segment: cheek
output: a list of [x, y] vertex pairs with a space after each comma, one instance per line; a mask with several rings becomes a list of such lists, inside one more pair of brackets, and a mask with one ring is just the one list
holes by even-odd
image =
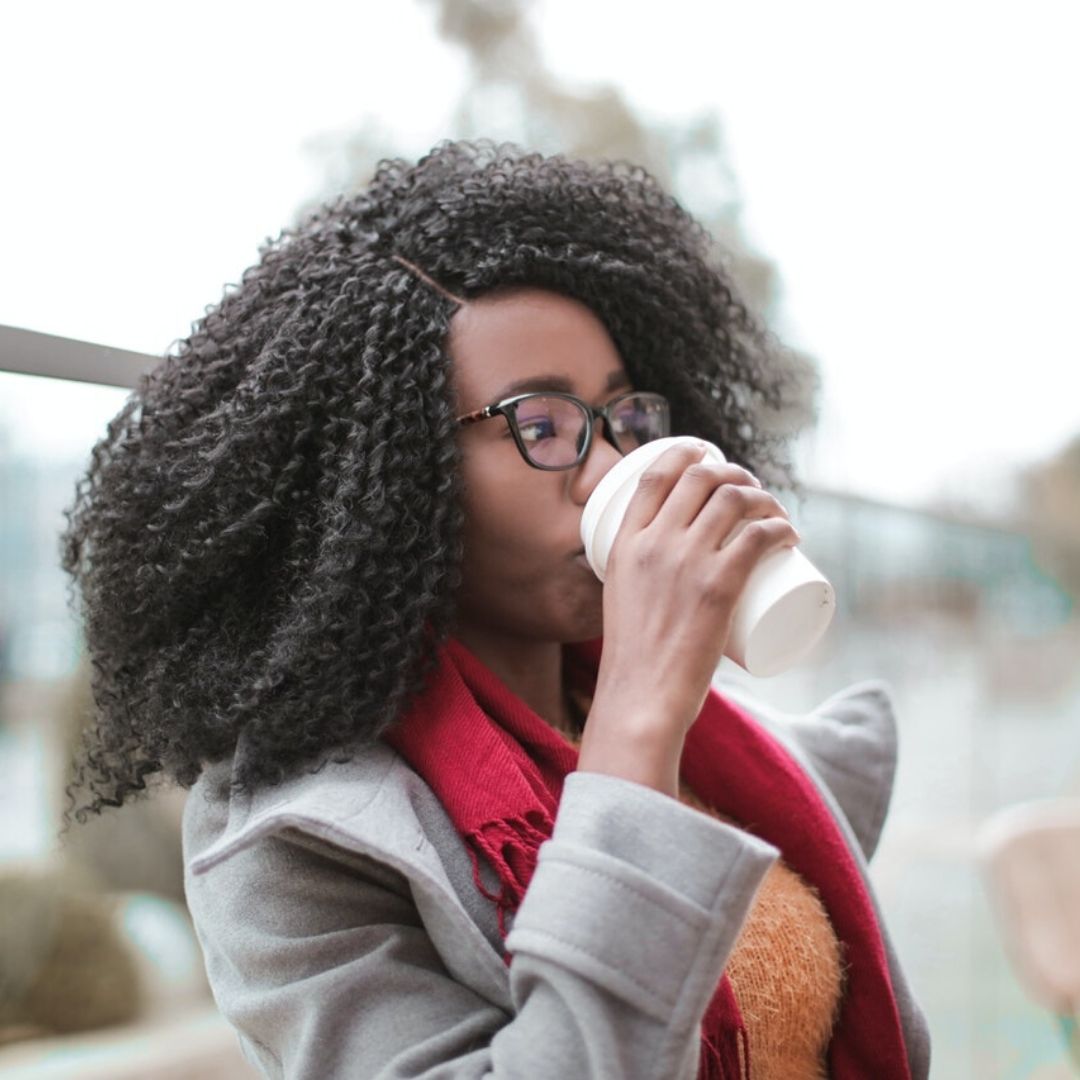
[[514, 578], [538, 571], [541, 564], [550, 560], [550, 537], [545, 538], [544, 516], [535, 499], [506, 498], [494, 503], [488, 502], [466, 510], [465, 543], [466, 565], [476, 566], [490, 576]]
[[555, 538], [559, 490], [557, 474], [548, 474], [523, 466], [515, 452], [507, 454], [505, 446], [490, 446], [481, 460], [466, 462], [464, 507], [466, 519], [465, 528], [466, 562], [494, 559], [500, 564], [525, 566], [551, 555]]

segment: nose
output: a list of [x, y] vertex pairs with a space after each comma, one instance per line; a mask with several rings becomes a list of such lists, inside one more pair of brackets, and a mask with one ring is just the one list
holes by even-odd
[[594, 422], [593, 434], [588, 455], [576, 468], [567, 470], [569, 493], [574, 502], [583, 507], [594, 489], [603, 477], [623, 455], [620, 451], [606, 439], [602, 418], [597, 418]]

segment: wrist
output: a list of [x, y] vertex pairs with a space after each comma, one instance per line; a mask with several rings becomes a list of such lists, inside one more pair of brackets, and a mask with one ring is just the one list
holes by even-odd
[[597, 717], [596, 726], [609, 723], [620, 731], [631, 730], [644, 741], [656, 737], [664, 741], [670, 732], [684, 733], [697, 712], [688, 713], [687, 693], [683, 687], [684, 680], [676, 676], [658, 683], [655, 679], [641, 679], [641, 663], [636, 671], [624, 664], [604, 666], [605, 655], [601, 659], [589, 714], [590, 718]]
[[577, 771], [599, 773], [633, 781], [676, 798], [679, 794], [679, 769], [683, 739], [675, 736], [671, 730], [661, 731], [648, 724], [623, 722], [617, 726], [606, 723], [591, 711], [580, 742]]

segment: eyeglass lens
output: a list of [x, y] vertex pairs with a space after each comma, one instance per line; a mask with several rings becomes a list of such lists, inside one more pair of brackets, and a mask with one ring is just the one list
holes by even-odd
[[[576, 462], [586, 438], [587, 415], [581, 407], [567, 399], [542, 395], [524, 400], [517, 407], [516, 416], [518, 429], [529, 458], [536, 464], [549, 467], [570, 466]], [[645, 443], [667, 434], [667, 412], [664, 402], [653, 395], [629, 395], [618, 402], [611, 417], [614, 434], [620, 451], [625, 454]]]

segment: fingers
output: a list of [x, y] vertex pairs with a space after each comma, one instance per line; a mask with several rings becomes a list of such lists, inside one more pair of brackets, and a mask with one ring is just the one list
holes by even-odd
[[[760, 489], [729, 483], [721, 483], [709, 494], [689, 529], [691, 535], [697, 534], [710, 540], [713, 547], [719, 547], [731, 542], [736, 534], [751, 520], [775, 518], [790, 522], [790, 516], [786, 508], [773, 495]], [[676, 498], [678, 487], [671, 497]]]
[[783, 547], [794, 547], [801, 539], [788, 518], [768, 517], [743, 522], [736, 535], [730, 538], [724, 550], [724, 577], [738, 593], [753, 570], [765, 556]]
[[752, 572], [766, 556], [784, 547], [793, 547], [798, 540], [793, 528], [786, 519], [771, 517], [742, 522], [722, 554], [703, 563], [704, 573], [698, 580], [698, 587], [702, 596], [718, 607], [730, 613], [738, 603]]
[[[665, 514], [665, 524], [689, 525], [717, 484], [725, 482], [760, 487], [760, 483], [745, 469], [738, 465], [704, 462], [705, 449], [690, 442], [673, 447], [661, 454], [641, 475], [624, 517], [621, 531], [638, 531], [651, 523], [663, 509]], [[689, 471], [691, 484], [680, 492], [672, 508], [666, 508], [680, 480]]]
[[787, 511], [773, 495], [763, 490], [746, 470], [738, 466], [702, 461], [689, 466], [680, 477], [654, 520], [658, 526], [695, 531], [706, 531], [717, 537], [717, 543], [743, 518], [759, 518], [769, 516], [788, 516]]

